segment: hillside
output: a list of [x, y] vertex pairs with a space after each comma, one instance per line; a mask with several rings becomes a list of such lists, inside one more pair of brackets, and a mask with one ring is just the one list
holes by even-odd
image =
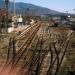
[[[49, 9], [44, 7], [38, 6], [32, 4], [20, 2], [16, 2], [18, 3], [15, 3], [15, 8], [17, 13], [21, 13], [29, 11], [27, 10], [28, 8], [30, 13], [34, 13], [35, 15], [48, 14], [53, 14], [51, 15], [55, 14], [59, 14], [59, 12]], [[11, 1], [9, 4], [9, 11], [13, 11], [13, 3]], [[3, 4], [3, 0], [0, 0], [0, 8], [1, 8]]]

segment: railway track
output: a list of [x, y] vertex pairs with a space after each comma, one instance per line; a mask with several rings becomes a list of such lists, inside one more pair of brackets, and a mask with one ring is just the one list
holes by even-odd
[[[62, 63], [63, 63], [63, 60], [64, 60], [66, 53], [68, 50], [67, 48], [68, 48], [70, 41], [71, 40], [72, 32], [71, 31], [65, 36], [66, 37], [66, 39], [63, 38], [60, 41], [58, 41], [60, 38], [55, 40], [57, 40], [56, 42], [50, 43], [50, 46], [49, 46], [50, 48], [49, 49], [50, 50], [50, 56], [51, 58], [50, 58], [50, 63], [49, 63], [50, 64], [48, 69], [46, 75], [58, 75], [59, 69], [60, 69]], [[63, 42], [62, 43], [58, 43], [58, 42], [61, 42], [63, 40]], [[56, 35], [58, 37], [58, 36]], [[62, 35], [61, 36], [62, 37]], [[60, 45], [60, 44], [62, 44]], [[63, 39], [64, 39], [64, 40]], [[59, 44], [59, 45], [58, 44]]]
[[[66, 40], [65, 38], [64, 41], [61, 43], [59, 43], [59, 40], [57, 38], [53, 40], [57, 40], [56, 42], [54, 41], [49, 40], [49, 42], [47, 46], [47, 48], [44, 48], [45, 45], [43, 44], [46, 44], [46, 39], [45, 39], [46, 37], [44, 36], [45, 32], [42, 33], [38, 39], [35, 47], [34, 50], [30, 51], [32, 50], [29, 49], [31, 44], [32, 44], [32, 42], [40, 28], [42, 28], [44, 28], [40, 26], [42, 26], [42, 23], [38, 23], [40, 24], [34, 25], [31, 27], [34, 29], [28, 28], [27, 31], [23, 31], [23, 33], [22, 33], [16, 38], [12, 40], [10, 38], [9, 48], [8, 55], [7, 59], [8, 57], [8, 59], [2, 71], [1, 72], [1, 73], [8, 69], [8, 74], [6, 75], [13, 75], [14, 72], [14, 75], [58, 75], [58, 72], [60, 68], [64, 58], [67, 51], [67, 49], [69, 42], [71, 38], [72, 32], [68, 33]], [[24, 41], [22, 45], [20, 47], [16, 53], [15, 44], [15, 42], [19, 39], [24, 39]], [[9, 54], [11, 53], [9, 53], [11, 45], [12, 42], [12, 48], [13, 46], [12, 52], [13, 50], [13, 55], [11, 59], [9, 59], [10, 55]], [[53, 39], [51, 38], [54, 37], [52, 33], [51, 32], [51, 31], [48, 32], [49, 38], [49, 39]], [[62, 44], [60, 45], [59, 46], [61, 46], [60, 50], [59, 47], [58, 49], [58, 44]], [[18, 67], [20, 68], [17, 67], [21, 61], [22, 64]], [[45, 65], [46, 65], [48, 64], [47, 68], [44, 68]], [[31, 55], [27, 55], [30, 53], [31, 51]], [[49, 55], [50, 58], [48, 58], [48, 53]], [[44, 62], [48, 60], [49, 60], [48, 62]], [[54, 35], [57, 36], [58, 38], [58, 35]], [[41, 30], [45, 31], [43, 29]], [[47, 35], [47, 32], [46, 33]], [[44, 72], [43, 70], [44, 69]]]
[[[22, 56], [28, 52], [28, 49], [30, 45], [36, 34], [41, 26], [40, 22], [39, 24], [35, 25], [32, 27], [34, 29], [29, 28], [26, 33], [23, 32], [22, 36], [20, 35], [19, 37], [26, 36], [25, 35], [23, 35], [27, 33], [28, 35], [28, 32], [30, 33], [29, 36], [27, 36], [26, 40], [24, 42], [20, 48], [19, 49], [17, 53], [14, 53], [16, 51], [13, 50], [13, 57], [15, 57], [10, 60], [9, 58], [8, 60], [4, 66], [3, 70], [0, 72], [2, 72], [8, 67], [6, 66], [10, 66], [12, 64], [12, 60], [13, 62], [13, 64], [14, 66], [18, 64], [18, 63], [22, 57]], [[10, 40], [9, 48], [11, 47], [10, 44], [12, 44], [12, 42]], [[12, 65], [11, 69], [14, 68]], [[13, 47], [15, 47], [14, 45]], [[9, 55], [8, 57], [10, 57]], [[29, 31], [29, 29], [30, 29], [30, 30]], [[31, 30], [32, 30], [32, 31], [31, 32]], [[23, 38], [24, 38], [25, 37], [23, 37]], [[15, 40], [14, 41], [15, 43]], [[10, 51], [11, 50], [9, 50], [9, 51]], [[8, 53], [9, 53], [9, 52], [8, 51]], [[14, 62], [13, 60], [14, 59]]]

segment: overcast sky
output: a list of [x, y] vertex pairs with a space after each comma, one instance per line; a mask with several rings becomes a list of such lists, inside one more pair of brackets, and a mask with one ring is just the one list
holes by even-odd
[[[35, 4], [36, 5], [45, 7], [55, 10], [62, 12], [66, 12], [67, 11], [71, 13], [75, 13], [75, 11], [72, 9], [75, 9], [75, 0], [15, 0], [17, 2], [21, 2]], [[9, 0], [12, 1], [13, 1], [13, 0]]]

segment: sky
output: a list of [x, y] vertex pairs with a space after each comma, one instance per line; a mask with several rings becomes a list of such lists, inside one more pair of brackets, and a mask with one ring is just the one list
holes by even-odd
[[[34, 4], [39, 6], [46, 7], [50, 9], [62, 12], [75, 13], [75, 9], [74, 11], [75, 7], [75, 0], [15, 0], [17, 2], [21, 2]], [[13, 0], [9, 0], [12, 1], [13, 1]]]

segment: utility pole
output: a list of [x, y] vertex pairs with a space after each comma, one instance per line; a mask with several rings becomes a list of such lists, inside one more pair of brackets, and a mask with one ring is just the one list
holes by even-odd
[[14, 18], [15, 16], [15, 0], [13, 0], [14, 6]]
[[5, 14], [6, 12], [5, 19], [5, 32], [7, 32], [8, 22], [8, 8], [9, 0], [5, 0]]
[[27, 16], [29, 19], [29, 10], [31, 9], [27, 8], [27, 14], [28, 12]]
[[13, 0], [13, 22], [12, 27], [14, 27], [15, 19], [15, 0]]

